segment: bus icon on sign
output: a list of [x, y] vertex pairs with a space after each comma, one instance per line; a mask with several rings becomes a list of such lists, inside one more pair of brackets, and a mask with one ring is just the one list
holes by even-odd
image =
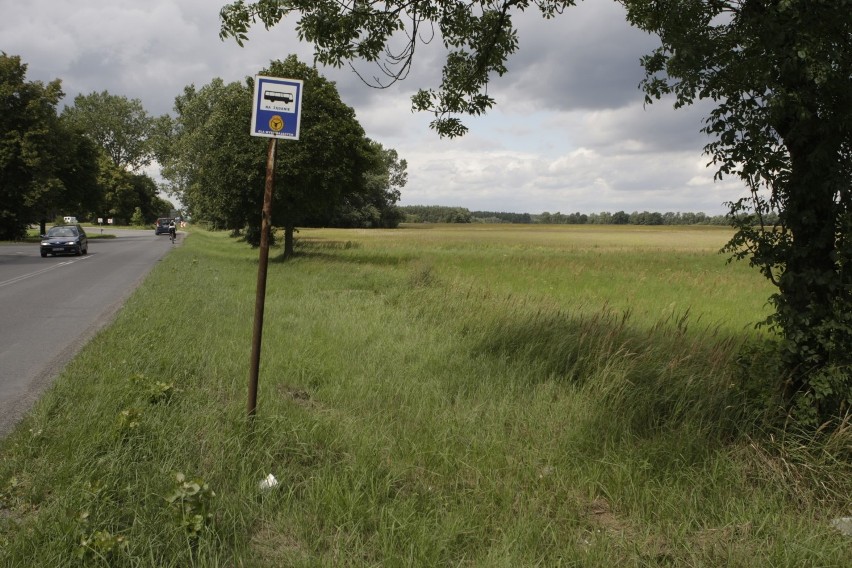
[[294, 99], [294, 94], [286, 92], [270, 91], [265, 91], [263, 97], [264, 99], [273, 103], [277, 101], [282, 101], [287, 104], [291, 103]]

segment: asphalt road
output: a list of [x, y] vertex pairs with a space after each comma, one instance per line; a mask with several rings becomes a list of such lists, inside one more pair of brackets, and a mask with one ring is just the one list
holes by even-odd
[[[125, 230], [103, 229], [107, 233], [116, 234], [116, 239], [90, 239], [88, 255], [41, 258], [38, 244], [0, 244], [0, 437], [6, 436], [77, 352], [102, 328], [110, 322], [119, 309], [152, 268], [172, 247], [167, 235], [155, 236], [153, 230]], [[89, 235], [100, 233], [100, 229], [86, 229]]]

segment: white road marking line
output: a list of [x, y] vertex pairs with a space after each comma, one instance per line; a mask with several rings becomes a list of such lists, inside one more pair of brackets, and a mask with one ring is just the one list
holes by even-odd
[[4, 281], [0, 282], [0, 288], [9, 285], [14, 284], [32, 277], [34, 277], [59, 267], [67, 266], [76, 262], [88, 259], [91, 257], [86, 256], [78, 259], [64, 261], [34, 272], [26, 274]]

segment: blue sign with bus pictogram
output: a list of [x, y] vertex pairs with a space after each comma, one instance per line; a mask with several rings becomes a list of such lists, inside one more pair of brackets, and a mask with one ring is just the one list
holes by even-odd
[[263, 76], [257, 75], [255, 79], [255, 83], [251, 129], [252, 136], [298, 140], [299, 136], [303, 80]]

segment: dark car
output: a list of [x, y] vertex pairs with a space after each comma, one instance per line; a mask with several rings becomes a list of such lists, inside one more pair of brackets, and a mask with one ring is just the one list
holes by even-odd
[[80, 225], [61, 225], [55, 226], [49, 229], [46, 235], [42, 235], [40, 250], [41, 256], [45, 257], [49, 254], [72, 254], [79, 255], [88, 253], [88, 241], [86, 233]]
[[155, 226], [155, 235], [165, 234], [169, 234], [169, 225], [175, 220], [171, 218], [159, 218]]

